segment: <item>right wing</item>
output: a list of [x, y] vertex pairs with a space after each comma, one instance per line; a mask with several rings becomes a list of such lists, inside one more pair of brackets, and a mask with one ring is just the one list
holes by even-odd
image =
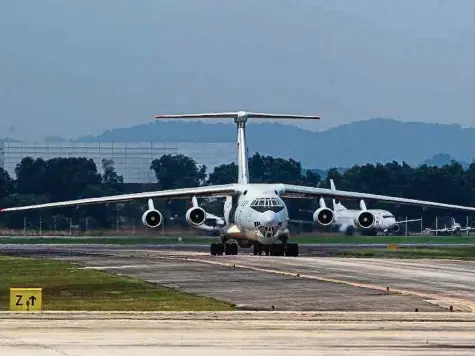
[[207, 186], [192, 188], [186, 188], [158, 191], [117, 195], [93, 198], [89, 198], [42, 204], [15, 207], [0, 209], [0, 212], [5, 212], [29, 210], [36, 209], [60, 207], [106, 203], [112, 203], [128, 201], [140, 199], [158, 198], [171, 199], [186, 199], [194, 196], [209, 197], [226, 197], [234, 194], [236, 190], [234, 184], [227, 184], [225, 185]]
[[294, 185], [284, 184], [275, 184], [276, 189], [280, 191], [281, 198], [307, 198], [313, 199], [322, 197], [327, 198], [335, 198], [341, 200], [347, 199], [352, 200], [358, 200], [362, 199], [367, 200], [373, 200], [387, 203], [391, 203], [405, 205], [412, 205], [424, 207], [451, 209], [458, 210], [475, 212], [475, 207], [464, 206], [449, 204], [428, 201], [412, 199], [382, 195], [329, 189], [323, 188]]

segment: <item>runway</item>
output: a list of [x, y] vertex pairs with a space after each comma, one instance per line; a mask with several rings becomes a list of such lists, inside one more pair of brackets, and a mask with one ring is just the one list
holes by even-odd
[[1, 247], [0, 252], [13, 254], [45, 256], [77, 262], [86, 268], [95, 268], [140, 279], [189, 292], [224, 300], [235, 304], [239, 309], [297, 311], [413, 311], [426, 312], [433, 311], [446, 312], [452, 305], [453, 311], [475, 311], [475, 262], [442, 260], [406, 260], [384, 259], [302, 257], [294, 258], [244, 255], [232, 256], [210, 256], [204, 252], [163, 248], [141, 248], [98, 246], [81, 247], [75, 246], [25, 246]]
[[79, 268], [92, 268], [129, 276], [188, 292], [212, 297], [234, 303], [239, 311], [216, 313], [123, 313], [45, 312], [38, 314], [28, 314], [0, 312], [0, 342], [2, 354], [46, 356], [61, 355], [181, 355], [294, 355], [449, 355], [474, 355], [475, 348], [475, 262], [442, 260], [413, 260], [301, 257], [296, 258], [246, 255], [230, 256], [211, 256], [199, 249], [152, 246], [143, 247], [96, 245], [85, 246], [69, 245], [11, 245], [0, 247], [0, 254], [53, 258], [76, 263]]
[[0, 342], [2, 355], [68, 356], [91, 355], [97, 356], [110, 355], [198, 355], [202, 356], [243, 355], [364, 355], [473, 355], [475, 350], [475, 313], [390, 313], [284, 312], [160, 313], [69, 313], [48, 313], [33, 315], [0, 313]]

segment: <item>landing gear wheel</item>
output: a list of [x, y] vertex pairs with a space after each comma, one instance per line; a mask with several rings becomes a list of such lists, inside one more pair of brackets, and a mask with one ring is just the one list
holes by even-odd
[[238, 247], [237, 243], [232, 243], [228, 244], [225, 244], [225, 254], [228, 255], [237, 255], [238, 253]]
[[210, 254], [213, 256], [219, 255], [223, 255], [224, 251], [224, 244], [220, 243], [212, 243], [210, 246]]
[[253, 247], [253, 251], [254, 255], [260, 255], [258, 256], [262, 255], [262, 246], [260, 245], [254, 245]]
[[298, 244], [294, 243], [288, 243], [286, 246], [285, 255], [291, 257], [297, 257], [299, 254], [299, 248]]
[[210, 253], [212, 256], [216, 256], [218, 254], [218, 250], [217, 243], [212, 243], [210, 246]]
[[283, 256], [285, 253], [285, 245], [283, 244], [274, 244], [270, 246], [270, 255], [273, 256]]

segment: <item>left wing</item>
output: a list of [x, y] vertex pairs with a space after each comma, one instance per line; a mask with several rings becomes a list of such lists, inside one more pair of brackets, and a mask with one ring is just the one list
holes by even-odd
[[475, 207], [462, 206], [435, 202], [411, 199], [364, 193], [327, 189], [323, 188], [309, 187], [294, 185], [282, 184], [280, 195], [285, 198], [309, 198], [324, 197], [340, 199], [340, 200], [347, 199], [369, 199], [387, 203], [391, 203], [407, 205], [412, 205], [426, 207], [451, 209], [458, 210], [475, 212]]
[[3, 212], [19, 211], [35, 209], [60, 207], [106, 203], [112, 203], [143, 199], [155, 198], [174, 199], [186, 199], [194, 196], [211, 197], [223, 197], [233, 195], [236, 190], [234, 184], [227, 184], [225, 185], [220, 185], [191, 188], [185, 188], [169, 190], [148, 192], [127, 194], [118, 195], [93, 198], [89, 198], [74, 200], [25, 206], [15, 207], [0, 209], [0, 213]]

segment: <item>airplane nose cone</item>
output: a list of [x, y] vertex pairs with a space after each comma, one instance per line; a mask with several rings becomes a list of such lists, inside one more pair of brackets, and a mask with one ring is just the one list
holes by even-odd
[[273, 226], [277, 224], [277, 218], [275, 212], [271, 211], [267, 211], [263, 213], [261, 219], [261, 224], [264, 226]]

